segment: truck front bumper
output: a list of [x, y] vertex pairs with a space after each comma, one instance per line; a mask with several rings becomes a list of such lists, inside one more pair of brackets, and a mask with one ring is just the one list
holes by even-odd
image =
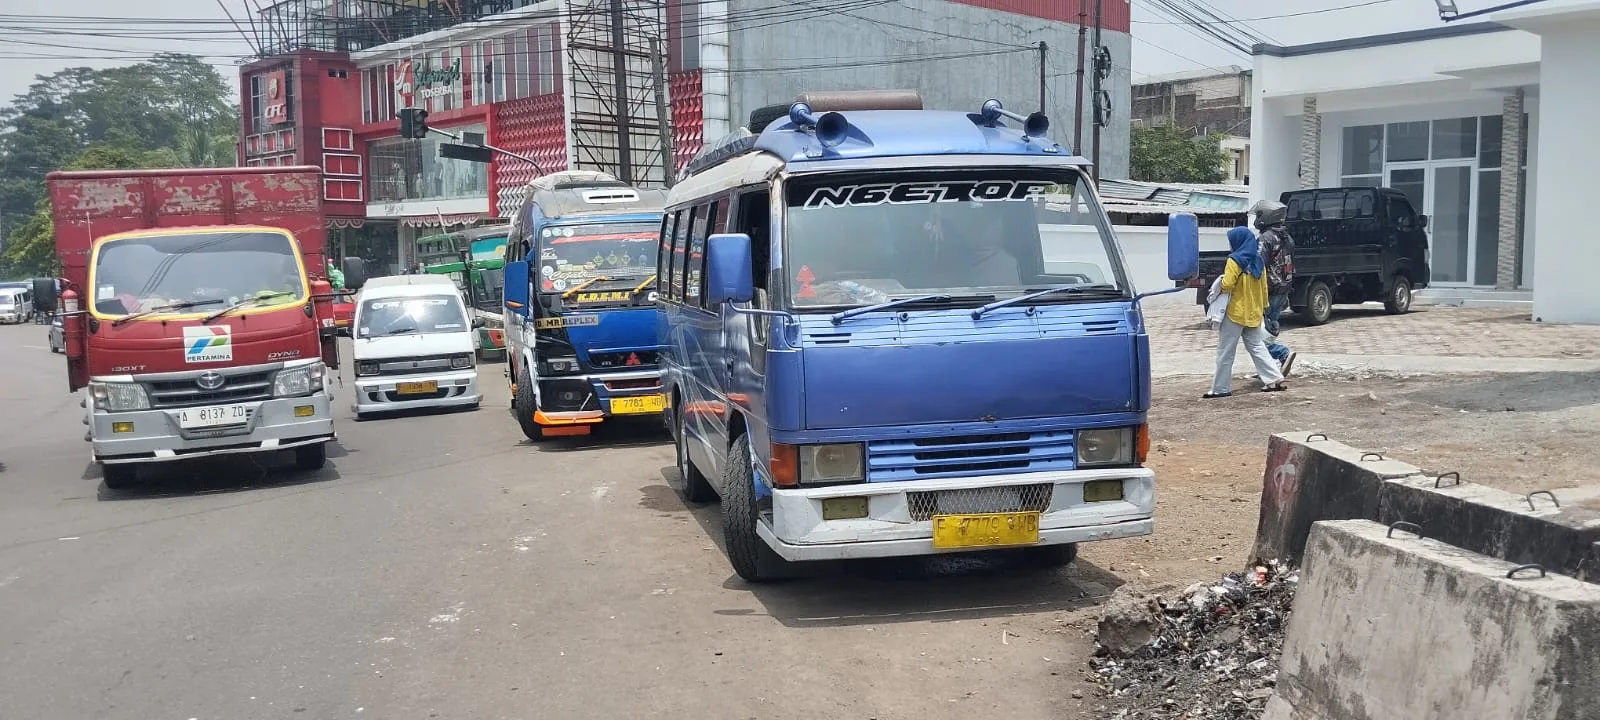
[[90, 437], [95, 461], [107, 464], [168, 461], [223, 454], [274, 451], [335, 440], [329, 395], [320, 392], [309, 396], [272, 399], [253, 403], [249, 418], [242, 426], [187, 430], [180, 427], [177, 417], [180, 409], [159, 409], [109, 413], [95, 411], [90, 416], [91, 427]]
[[[762, 512], [757, 533], [780, 556], [791, 562], [908, 556], [1063, 544], [1147, 535], [1153, 531], [1154, 473], [1146, 468], [1116, 468], [916, 481], [865, 483], [809, 489], [777, 489], [772, 492], [770, 512]], [[932, 518], [934, 514], [970, 514], [1021, 511], [1039, 511], [1039, 536], [1036, 544], [955, 548], [934, 548]], [[846, 497], [867, 499], [867, 518], [824, 520], [823, 500]], [[1084, 502], [1084, 483], [1113, 480], [1122, 482], [1122, 500]]]

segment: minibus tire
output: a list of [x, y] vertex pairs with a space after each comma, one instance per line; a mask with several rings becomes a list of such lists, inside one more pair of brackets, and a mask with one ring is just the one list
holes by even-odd
[[1060, 544], [1031, 547], [1024, 550], [1025, 561], [1030, 565], [1037, 568], [1058, 568], [1070, 565], [1077, 558], [1077, 543], [1072, 543]]
[[534, 422], [535, 402], [531, 379], [525, 364], [519, 364], [516, 376], [516, 391], [513, 401], [513, 412], [522, 431], [529, 440], [537, 442], [543, 439], [542, 432], [539, 426]]
[[134, 485], [137, 479], [137, 472], [138, 466], [134, 464], [102, 464], [101, 469], [103, 482], [108, 489], [119, 490], [130, 488]]
[[317, 443], [299, 447], [294, 449], [296, 470], [307, 472], [321, 470], [326, 464], [326, 443]]
[[758, 583], [780, 579], [785, 573], [787, 563], [772, 550], [756, 532], [758, 519], [753, 487], [750, 447], [747, 439], [741, 435], [734, 438], [729, 449], [723, 490], [722, 517], [727, 554], [736, 573], [747, 582]]
[[685, 423], [681, 407], [677, 407], [673, 412], [677, 419], [674, 431], [675, 441], [675, 457], [683, 484], [682, 495], [685, 502], [698, 503], [706, 503], [715, 500], [717, 496], [706, 477], [693, 463], [688, 456]]

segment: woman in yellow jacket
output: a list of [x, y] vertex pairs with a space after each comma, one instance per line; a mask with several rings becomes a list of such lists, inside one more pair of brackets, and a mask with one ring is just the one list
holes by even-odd
[[1255, 235], [1247, 227], [1235, 227], [1227, 233], [1231, 251], [1219, 289], [1230, 296], [1225, 315], [1218, 329], [1217, 365], [1211, 390], [1203, 398], [1227, 397], [1231, 395], [1232, 371], [1238, 344], [1242, 340], [1266, 392], [1286, 390], [1279, 365], [1271, 356], [1267, 346], [1269, 336], [1263, 326], [1263, 317], [1268, 301], [1264, 264]]

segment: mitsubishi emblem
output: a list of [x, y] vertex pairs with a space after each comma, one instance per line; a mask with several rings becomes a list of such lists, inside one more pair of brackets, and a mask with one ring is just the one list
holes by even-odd
[[201, 389], [208, 390], [215, 390], [221, 388], [225, 382], [225, 378], [221, 374], [214, 371], [209, 371], [202, 374], [196, 379], [196, 383]]

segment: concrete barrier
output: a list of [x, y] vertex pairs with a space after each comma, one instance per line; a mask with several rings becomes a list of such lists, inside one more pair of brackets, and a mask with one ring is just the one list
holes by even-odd
[[1398, 531], [1365, 520], [1317, 522], [1311, 531], [1281, 660], [1276, 693], [1268, 702], [1263, 720], [1413, 720], [1458, 718], [1480, 720], [1590, 720], [1600, 715], [1600, 586], [1527, 570], [1507, 579], [1513, 564]]
[[1600, 510], [1591, 503], [1560, 502], [1558, 494], [1536, 493], [1528, 497], [1461, 480], [1458, 476], [1430, 477], [1408, 464], [1361, 451], [1316, 434], [1284, 433], [1270, 438], [1254, 555], [1261, 559], [1299, 560], [1313, 523], [1324, 520], [1366, 519], [1385, 524], [1401, 521], [1416, 523], [1426, 536], [1477, 553], [1517, 563], [1538, 563], [1548, 570], [1600, 583]]

